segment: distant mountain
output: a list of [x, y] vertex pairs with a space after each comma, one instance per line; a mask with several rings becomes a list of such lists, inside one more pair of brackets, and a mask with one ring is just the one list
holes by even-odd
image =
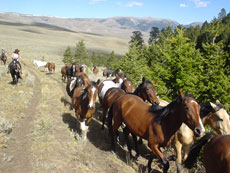
[[168, 26], [174, 27], [180, 24], [178, 22], [168, 19], [163, 19], [147, 17], [146, 18], [124, 17], [102, 18], [65, 18], [57, 17], [41, 16], [21, 14], [17, 13], [12, 13], [8, 12], [6, 13], [0, 13], [0, 18], [14, 19], [14, 20], [31, 22], [35, 23], [53, 25], [71, 30], [75, 32], [83, 32], [101, 35], [108, 36], [112, 36], [121, 38], [126, 39], [130, 39], [132, 32], [137, 30], [142, 32], [145, 39], [149, 38], [149, 32], [152, 27], [158, 27], [160, 30]]

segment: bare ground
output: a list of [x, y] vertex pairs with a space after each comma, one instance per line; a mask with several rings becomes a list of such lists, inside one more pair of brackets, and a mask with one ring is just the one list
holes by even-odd
[[[110, 149], [110, 140], [107, 129], [101, 131], [101, 125], [100, 118], [102, 113], [98, 102], [95, 116], [90, 125], [87, 137], [87, 141], [84, 141], [79, 138], [79, 125], [74, 115], [74, 111], [70, 109], [70, 100], [65, 91], [65, 84], [61, 79], [59, 69], [54, 73], [49, 73], [42, 71], [36, 71], [30, 61], [26, 61], [23, 67], [23, 78], [17, 86], [11, 84], [11, 78], [9, 74], [6, 74], [6, 66], [0, 65], [0, 97], [2, 98], [0, 104], [0, 118], [6, 119], [13, 124], [12, 132], [8, 134], [4, 133], [0, 133], [0, 163], [0, 173], [10, 173], [15, 172], [19, 173], [44, 172], [75, 172], [79, 173], [87, 172], [91, 173], [100, 172], [108, 172], [113, 173], [120, 172], [124, 173], [141, 172], [145, 172], [147, 162], [146, 158], [150, 156], [150, 151], [146, 145], [141, 145], [141, 151], [142, 155], [138, 161], [127, 164], [127, 150], [118, 146], [118, 152], [114, 155]], [[162, 172], [161, 164], [155, 159], [152, 164], [153, 172]], [[103, 79], [101, 73], [96, 76], [89, 72], [89, 77], [95, 81], [99, 78]], [[175, 163], [170, 161], [170, 168], [169, 172], [176, 172]], [[171, 148], [164, 150], [165, 155], [172, 155]]]

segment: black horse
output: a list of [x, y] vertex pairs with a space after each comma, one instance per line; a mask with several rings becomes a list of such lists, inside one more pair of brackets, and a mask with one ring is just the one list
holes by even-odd
[[13, 82], [11, 83], [16, 84], [18, 83], [18, 79], [21, 78], [22, 79], [20, 75], [20, 66], [16, 60], [13, 60], [11, 64], [9, 66], [10, 71], [13, 81]]

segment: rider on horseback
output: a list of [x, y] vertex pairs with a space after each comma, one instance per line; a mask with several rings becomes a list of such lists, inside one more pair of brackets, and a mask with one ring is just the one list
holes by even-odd
[[12, 61], [8, 66], [8, 73], [10, 70], [10, 68], [13, 64], [15, 60], [19, 68], [20, 74], [22, 74], [22, 69], [21, 65], [19, 61], [20, 57], [19, 54], [20, 50], [19, 49], [15, 49], [15, 50], [12, 54]]

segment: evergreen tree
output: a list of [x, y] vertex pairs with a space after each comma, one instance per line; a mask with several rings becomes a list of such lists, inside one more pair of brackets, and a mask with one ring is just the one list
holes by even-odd
[[150, 37], [148, 41], [149, 45], [154, 41], [155, 43], [159, 38], [159, 33], [160, 35], [159, 28], [157, 27], [152, 27], [150, 33]]
[[112, 51], [109, 55], [107, 60], [107, 64], [106, 65], [108, 69], [113, 69], [113, 68], [118, 62], [118, 60], [116, 56], [115, 55], [114, 51]]
[[218, 19], [224, 19], [222, 18], [226, 17], [226, 10], [223, 8], [222, 8], [220, 13], [218, 15]]
[[142, 48], [144, 44], [144, 41], [143, 36], [141, 32], [142, 31], [135, 31], [131, 32], [134, 34], [131, 36], [131, 41], [130, 39], [129, 43], [131, 47], [135, 41], [136, 42], [135, 45], [136, 45], [140, 48]]
[[85, 44], [83, 40], [81, 40], [81, 42], [80, 40], [76, 46], [76, 50], [74, 56], [74, 63], [81, 64], [85, 64], [87, 63], [88, 55], [88, 51], [87, 53]]
[[64, 53], [63, 58], [63, 60], [62, 60], [65, 64], [69, 63], [73, 63], [73, 57], [72, 52], [70, 47], [68, 46]]

